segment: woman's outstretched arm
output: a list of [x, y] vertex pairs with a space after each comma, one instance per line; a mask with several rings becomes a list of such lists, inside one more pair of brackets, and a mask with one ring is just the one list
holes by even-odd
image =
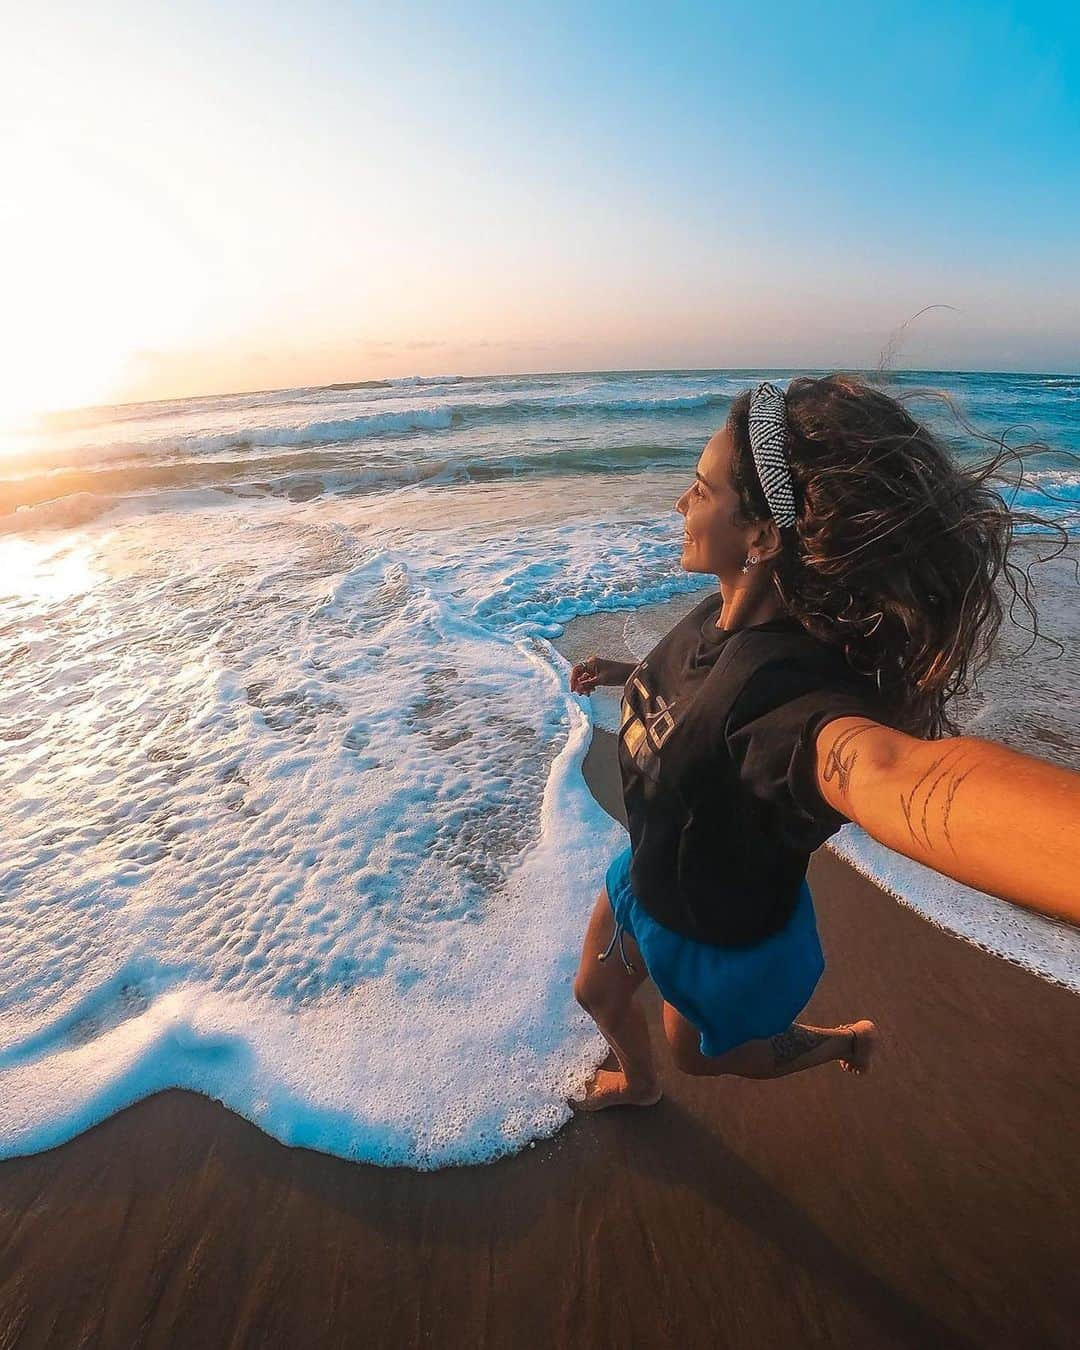
[[828, 803], [883, 844], [965, 884], [1014, 903], [1080, 925], [1080, 775], [982, 738], [960, 737], [924, 741], [861, 717], [840, 717], [826, 724], [816, 738], [818, 790]]

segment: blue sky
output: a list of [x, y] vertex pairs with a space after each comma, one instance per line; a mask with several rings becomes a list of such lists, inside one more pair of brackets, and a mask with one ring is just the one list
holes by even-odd
[[0, 211], [0, 257], [17, 265], [17, 336], [0, 355], [0, 368], [40, 402], [169, 395], [395, 374], [685, 365], [872, 365], [895, 327], [924, 305], [941, 304], [906, 331], [897, 364], [941, 368], [1080, 370], [1080, 20], [1065, 4], [772, 4], [762, 18], [736, 5], [238, 4], [103, 4], [93, 11], [46, 2], [10, 10], [0, 71], [5, 180], [17, 188]]

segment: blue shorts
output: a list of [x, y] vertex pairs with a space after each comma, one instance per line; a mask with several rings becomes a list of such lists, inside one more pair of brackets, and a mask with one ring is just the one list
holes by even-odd
[[818, 937], [811, 892], [804, 877], [795, 910], [783, 930], [750, 947], [723, 947], [701, 943], [673, 932], [647, 914], [634, 895], [630, 883], [631, 851], [629, 847], [611, 862], [604, 880], [617, 925], [612, 948], [623, 930], [634, 938], [650, 976], [664, 998], [699, 1030], [701, 1054], [716, 1057], [748, 1041], [768, 1037], [786, 1030], [808, 1002], [826, 966]]

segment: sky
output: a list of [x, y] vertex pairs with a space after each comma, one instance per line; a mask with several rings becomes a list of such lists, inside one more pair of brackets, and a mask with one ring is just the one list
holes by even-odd
[[748, 4], [370, 3], [102, 0], [97, 5], [0, 0], [0, 423], [47, 408], [423, 374], [662, 368], [871, 366], [909, 315], [936, 305], [900, 333], [893, 364], [924, 369], [1080, 371], [1080, 19], [1072, 3], [772, 3], [755, 18]]

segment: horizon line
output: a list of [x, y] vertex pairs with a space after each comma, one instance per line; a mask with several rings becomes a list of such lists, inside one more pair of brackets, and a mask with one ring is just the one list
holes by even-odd
[[802, 373], [813, 375], [848, 373], [885, 378], [898, 375], [990, 375], [1035, 378], [1080, 378], [1080, 369], [1027, 371], [975, 368], [909, 367], [886, 369], [851, 366], [814, 367], [810, 366], [787, 367], [762, 363], [743, 367], [619, 367], [573, 370], [499, 371], [476, 375], [463, 375], [448, 371], [443, 375], [404, 375], [307, 385], [289, 385], [264, 388], [251, 388], [115, 402], [72, 405], [49, 409], [31, 416], [36, 421], [78, 412], [154, 406], [158, 404], [284, 393], [385, 387], [411, 380], [477, 382], [503, 378], [529, 379], [543, 376], [636, 375], [735, 375], [765, 372], [786, 375]]

